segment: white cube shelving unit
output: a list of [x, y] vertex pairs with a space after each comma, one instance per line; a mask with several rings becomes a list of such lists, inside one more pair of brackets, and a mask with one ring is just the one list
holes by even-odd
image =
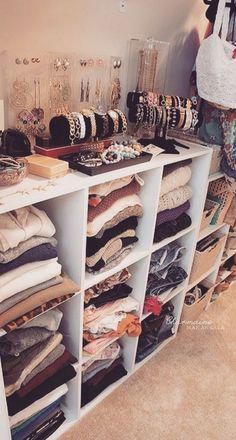
[[[143, 310], [150, 260], [152, 252], [177, 239], [186, 249], [181, 264], [190, 275], [196, 244], [199, 238], [199, 231], [208, 185], [208, 179], [211, 157], [211, 150], [204, 147], [189, 144], [190, 150], [180, 150], [180, 155], [170, 155], [162, 154], [148, 162], [91, 177], [79, 173], [73, 172], [62, 178], [51, 181], [34, 176], [30, 176], [17, 186], [0, 190], [0, 214], [31, 204], [35, 204], [46, 211], [56, 227], [57, 232], [59, 259], [64, 269], [72, 279], [80, 285], [81, 291], [70, 300], [60, 306], [64, 313], [61, 328], [66, 346], [78, 358], [77, 369], [77, 375], [68, 385], [69, 389], [63, 400], [63, 408], [67, 418], [63, 425], [49, 438], [53, 440], [59, 439], [61, 434], [68, 429], [106, 396], [126, 380], [139, 368], [176, 337], [186, 292], [189, 287], [189, 278], [166, 298], [165, 302], [171, 299], [175, 305], [176, 331], [175, 335], [162, 343], [152, 354], [139, 364], [135, 363], [138, 339], [125, 336], [120, 339], [123, 350], [124, 365], [128, 372], [127, 376], [109, 387], [89, 404], [81, 409], [81, 368], [86, 359], [82, 350], [83, 328], [83, 307], [84, 291], [89, 287], [128, 266], [132, 274], [129, 284], [133, 288], [132, 295], [140, 304], [139, 313], [140, 320], [144, 319]], [[144, 210], [144, 215], [139, 221], [137, 232], [139, 240], [137, 244], [128, 256], [114, 268], [99, 274], [90, 274], [85, 271], [86, 243], [88, 192], [90, 186], [112, 180], [139, 172], [144, 181], [140, 194]], [[192, 225], [184, 231], [157, 244], [153, 244], [155, 226], [163, 169], [164, 165], [192, 158], [192, 177], [190, 182], [193, 192], [191, 202], [190, 215], [192, 219]], [[11, 436], [4, 389], [2, 371], [0, 367], [0, 405], [1, 417], [0, 421], [1, 439], [10, 440]]]

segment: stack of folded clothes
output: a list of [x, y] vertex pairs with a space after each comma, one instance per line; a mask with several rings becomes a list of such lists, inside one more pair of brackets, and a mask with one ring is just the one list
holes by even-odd
[[79, 290], [78, 286], [74, 283], [65, 275], [61, 275], [62, 266], [58, 263], [57, 248], [56, 250], [57, 241], [53, 236], [55, 233], [55, 227], [44, 211], [40, 210], [33, 206], [30, 206], [6, 213], [0, 215], [0, 328], [0, 336], [14, 329], [18, 328], [27, 321], [28, 321], [72, 297]]
[[121, 348], [118, 342], [114, 342], [108, 346], [101, 352], [90, 361], [88, 361], [83, 365], [82, 370], [82, 407], [88, 403], [101, 393], [107, 387], [126, 375], [127, 372], [122, 364]]
[[138, 194], [143, 184], [142, 180], [138, 175], [126, 177], [92, 187], [90, 188], [89, 193], [88, 221], [87, 230], [86, 267], [89, 272], [102, 272], [117, 265], [131, 250], [138, 239], [136, 236], [136, 230], [138, 223], [138, 219], [143, 213], [142, 203]]
[[83, 335], [84, 341], [84, 345], [83, 349], [86, 354], [95, 354], [100, 351], [116, 339], [122, 336], [126, 333], [130, 336], [139, 336], [141, 328], [138, 316], [134, 312], [138, 312], [139, 308], [139, 304], [135, 299], [130, 296], [132, 288], [125, 283], [130, 277], [129, 270], [125, 269], [121, 271], [89, 289], [85, 293], [84, 330]]
[[67, 382], [77, 376], [73, 364], [78, 360], [68, 352], [62, 342], [63, 335], [58, 331], [63, 314], [59, 309], [54, 308], [28, 322], [20, 328], [6, 334], [0, 340], [0, 353], [1, 357], [5, 390], [13, 440], [29, 438], [36, 439], [46, 438], [62, 424], [65, 418], [60, 406], [60, 399], [67, 391]]
[[191, 178], [192, 171], [190, 165], [192, 160], [188, 160], [169, 165], [164, 168], [162, 184], [160, 193], [160, 197], [154, 237], [154, 242], [159, 242], [167, 238], [175, 235], [182, 230], [188, 228], [191, 224], [191, 219], [187, 212], [190, 207], [190, 200], [192, 196], [192, 190], [187, 184]]
[[153, 352], [158, 346], [161, 343], [165, 340], [174, 335], [175, 331], [175, 324], [176, 320], [174, 314], [174, 307], [171, 301], [164, 305], [161, 312], [159, 316], [150, 315], [146, 319], [142, 321], [142, 332], [139, 339], [136, 358], [136, 362], [140, 362]]
[[185, 250], [178, 242], [172, 242], [152, 254], [151, 259], [147, 284], [146, 295], [144, 305], [144, 313], [152, 313], [158, 315], [161, 310], [162, 301], [166, 299], [172, 290], [184, 281], [188, 276], [186, 272], [179, 264]]

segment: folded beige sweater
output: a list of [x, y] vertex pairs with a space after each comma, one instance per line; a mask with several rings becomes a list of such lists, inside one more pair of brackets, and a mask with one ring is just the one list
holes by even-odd
[[33, 206], [29, 206], [22, 208], [6, 213], [0, 215], [0, 251], [3, 252], [15, 247], [21, 242], [26, 240], [33, 236], [52, 237], [55, 233], [55, 228], [53, 224], [45, 212]]

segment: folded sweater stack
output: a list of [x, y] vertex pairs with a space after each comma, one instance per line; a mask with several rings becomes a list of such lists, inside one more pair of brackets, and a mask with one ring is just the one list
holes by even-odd
[[88, 354], [95, 354], [104, 348], [115, 339], [121, 337], [126, 333], [130, 336], [139, 336], [141, 328], [138, 317], [134, 312], [139, 311], [139, 304], [135, 299], [130, 296], [132, 288], [125, 283], [131, 276], [128, 270], [124, 269], [100, 283], [85, 291], [85, 309], [84, 313], [83, 336], [85, 344], [83, 350]]
[[92, 400], [106, 388], [127, 374], [127, 372], [124, 367], [122, 363], [121, 348], [117, 341], [108, 346], [91, 360], [87, 362], [83, 365], [82, 378], [82, 406], [88, 403]]
[[[65, 420], [64, 415], [60, 408], [60, 403], [57, 397], [64, 384], [76, 376], [76, 372], [72, 364], [77, 361], [66, 349], [62, 343], [63, 335], [58, 331], [63, 314], [59, 309], [55, 308], [36, 318], [29, 322], [20, 329], [15, 330], [2, 337], [0, 343], [0, 352], [2, 363], [5, 391], [7, 399], [8, 412], [10, 416], [10, 421], [12, 429], [12, 437], [14, 440], [23, 439], [29, 435], [36, 439], [38, 430], [47, 431], [50, 424], [54, 425], [54, 420], [56, 420], [55, 426], [58, 427]], [[45, 411], [45, 408], [48, 404], [46, 397], [56, 389], [55, 395], [56, 405], [53, 405], [53, 411]], [[32, 413], [35, 417], [31, 420]], [[45, 424], [45, 429], [40, 425]], [[65, 393], [68, 387], [64, 388]], [[41, 416], [43, 411], [43, 419]]]
[[18, 328], [23, 324], [28, 321], [61, 303], [73, 296], [79, 290], [78, 286], [65, 276], [61, 276], [62, 268], [58, 261], [57, 251], [56, 247], [57, 241], [53, 236], [55, 233], [55, 227], [45, 212], [33, 206], [30, 206], [6, 213], [0, 215], [0, 321], [1, 335]]
[[138, 239], [136, 236], [136, 230], [138, 223], [138, 217], [142, 216], [143, 211], [141, 201], [138, 194], [143, 183], [142, 179], [138, 176], [128, 176], [123, 178], [95, 186], [90, 188], [89, 195], [86, 259], [86, 267], [89, 272], [102, 272], [117, 265], [131, 250]]
[[[26, 438], [30, 434], [32, 439], [43, 438], [38, 436], [38, 429], [42, 433], [57, 427], [64, 421], [64, 416], [59, 407], [59, 402], [51, 407], [46, 397], [51, 391], [63, 386], [63, 395], [67, 389], [65, 383], [75, 375], [75, 371], [71, 364], [75, 360], [61, 343], [62, 337], [58, 330], [62, 317], [62, 312], [55, 307], [73, 296], [80, 288], [65, 275], [61, 275], [62, 268], [58, 261], [55, 235], [55, 227], [45, 212], [33, 206], [30, 206], [0, 215], [0, 345], [0, 353], [2, 361], [5, 389], [9, 414], [12, 418], [12, 437], [16, 440]], [[54, 394], [60, 397], [60, 391]], [[48, 411], [45, 409], [49, 405]]]
[[141, 330], [141, 326], [138, 317], [135, 313], [139, 310], [139, 304], [135, 299], [130, 296], [132, 289], [127, 283], [132, 274], [126, 268], [85, 291], [84, 300], [84, 317], [83, 330], [84, 348], [84, 361], [82, 379], [82, 405], [86, 404], [94, 398], [108, 386], [127, 374], [127, 372], [124, 367], [119, 344], [115, 340], [121, 337], [125, 334], [129, 336], [139, 336]]
[[159, 242], [168, 237], [174, 236], [180, 231], [190, 226], [191, 224], [191, 219], [187, 213], [190, 207], [190, 200], [192, 196], [192, 190], [187, 184], [191, 178], [192, 171], [189, 165], [191, 162], [191, 158], [190, 160], [182, 161], [178, 163], [169, 165], [164, 168], [159, 204], [154, 237], [154, 242]]

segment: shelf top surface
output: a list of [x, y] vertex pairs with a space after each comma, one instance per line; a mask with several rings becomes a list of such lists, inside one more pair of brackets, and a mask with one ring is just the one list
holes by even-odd
[[163, 167], [166, 165], [188, 159], [211, 154], [211, 150], [200, 146], [190, 144], [186, 142], [191, 148], [188, 150], [179, 149], [180, 154], [173, 155], [163, 154], [156, 157], [147, 162], [120, 169], [94, 176], [88, 176], [82, 173], [74, 171], [69, 173], [63, 177], [55, 179], [48, 179], [33, 175], [30, 175], [19, 184], [8, 187], [4, 187], [0, 189], [0, 213], [6, 212], [35, 203], [50, 199], [84, 189], [88, 188], [92, 186], [129, 175]]

